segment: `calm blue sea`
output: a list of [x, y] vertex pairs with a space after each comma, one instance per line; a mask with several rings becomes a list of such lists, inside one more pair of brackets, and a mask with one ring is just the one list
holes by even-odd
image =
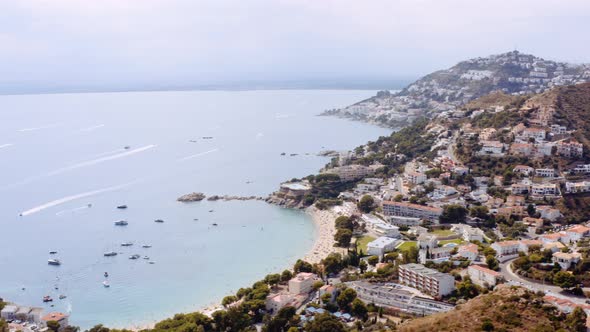
[[[316, 117], [324, 109], [345, 106], [373, 95], [373, 91], [317, 91], [239, 91], [110, 93], [0, 96], [0, 297], [25, 305], [42, 306], [48, 310], [71, 312], [71, 323], [86, 328], [101, 323], [113, 327], [127, 327], [159, 320], [178, 312], [194, 310], [218, 301], [224, 296], [261, 278], [269, 272], [280, 272], [309, 250], [316, 236], [312, 221], [301, 212], [283, 209], [254, 201], [179, 203], [175, 198], [188, 192], [199, 191], [207, 194], [256, 195], [264, 196], [275, 190], [281, 181], [314, 173], [329, 160], [314, 155], [324, 149], [344, 150], [389, 133], [386, 129], [329, 117]], [[41, 302], [44, 295], [53, 296], [55, 308]], [[53, 257], [60, 259], [62, 266], [48, 266], [47, 260]], [[127, 219], [129, 226], [115, 227], [113, 221]], [[103, 287], [104, 271], [109, 273], [110, 288]], [[103, 257], [105, 251], [121, 252], [117, 257]], [[137, 253], [143, 257], [135, 261], [127, 258]], [[126, 241], [135, 243], [130, 247], [120, 247]], [[125, 210], [116, 209], [121, 203], [129, 207]], [[165, 223], [155, 223], [154, 219], [164, 219]], [[66, 299], [58, 300], [60, 294], [67, 295]]]

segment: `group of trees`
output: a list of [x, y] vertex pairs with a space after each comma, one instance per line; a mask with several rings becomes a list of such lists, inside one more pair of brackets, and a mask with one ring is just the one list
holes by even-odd
[[345, 216], [339, 216], [335, 221], [336, 232], [334, 236], [334, 239], [340, 247], [349, 248], [352, 237], [354, 228], [354, 224], [353, 220], [349, 217]]

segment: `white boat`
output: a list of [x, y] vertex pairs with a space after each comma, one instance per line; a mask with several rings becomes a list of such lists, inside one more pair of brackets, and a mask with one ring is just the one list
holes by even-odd
[[118, 253], [114, 251], [110, 251], [112, 252], [105, 252], [104, 255], [105, 256], [107, 257], [116, 256]]
[[135, 254], [130, 256], [129, 255], [129, 259], [135, 260], [140, 258], [141, 256], [137, 254]]
[[61, 261], [57, 259], [49, 259], [48, 262], [49, 265], [54, 265], [58, 266], [61, 265]]
[[124, 220], [120, 220], [113, 223], [117, 226], [124, 226], [128, 225], [128, 222]]
[[110, 287], [110, 283], [109, 285], [108, 281], [104, 280], [106, 281], [102, 281], [104, 282], [102, 283], [105, 288], [106, 288]]
[[142, 244], [142, 248], [151, 248], [152, 246], [148, 244], [144, 244], [143, 246]]
[[121, 246], [128, 247], [126, 246], [131, 246], [134, 244], [130, 242], [123, 242], [125, 243], [121, 243]]

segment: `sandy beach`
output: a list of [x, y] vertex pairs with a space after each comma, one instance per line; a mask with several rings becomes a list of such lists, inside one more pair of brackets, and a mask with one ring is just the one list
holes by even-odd
[[332, 208], [327, 210], [320, 210], [312, 206], [306, 209], [306, 211], [312, 218], [318, 233], [317, 238], [312, 248], [302, 259], [311, 263], [319, 263], [320, 261], [331, 253], [341, 251], [341, 249], [334, 247], [334, 236], [336, 232], [335, 225], [335, 219], [342, 214], [340, 214]]

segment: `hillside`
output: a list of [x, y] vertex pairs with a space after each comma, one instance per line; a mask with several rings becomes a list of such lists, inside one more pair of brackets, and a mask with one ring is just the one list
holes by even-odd
[[476, 58], [461, 62], [451, 68], [434, 72], [416, 81], [397, 93], [393, 94], [386, 91], [379, 92], [376, 96], [344, 108], [326, 111], [323, 115], [333, 115], [395, 127], [403, 126], [422, 116], [433, 116], [442, 112], [451, 111], [473, 100], [499, 90], [507, 95], [522, 95], [545, 92], [555, 86], [574, 84], [590, 81], [590, 68], [586, 65], [574, 65], [547, 60], [534, 56], [514, 51], [482, 58]]
[[519, 287], [500, 286], [495, 291], [470, 300], [463, 305], [457, 306], [457, 309], [449, 312], [430, 316], [409, 321], [401, 325], [398, 331], [405, 332], [450, 331], [510, 331], [514, 332], [525, 331], [556, 331], [563, 329], [562, 331], [573, 331], [571, 322], [554, 307], [543, 302], [542, 296], [536, 294]]

